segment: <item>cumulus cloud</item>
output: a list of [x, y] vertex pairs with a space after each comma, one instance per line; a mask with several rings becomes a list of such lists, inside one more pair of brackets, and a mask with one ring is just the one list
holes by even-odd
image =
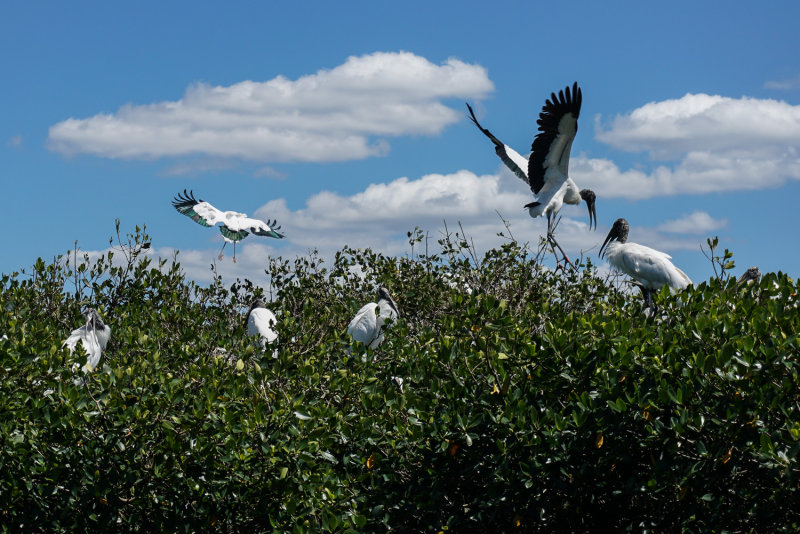
[[660, 231], [673, 233], [686, 234], [704, 234], [721, 229], [727, 226], [727, 219], [714, 219], [708, 213], [701, 211], [696, 211], [676, 219], [664, 222], [658, 228]]
[[464, 115], [441, 102], [447, 98], [481, 99], [494, 89], [485, 68], [452, 58], [438, 65], [409, 52], [378, 53], [349, 58], [342, 65], [292, 80], [279, 76], [265, 82], [245, 81], [229, 86], [212, 86], [200, 83], [190, 86], [180, 100], [141, 105], [125, 105], [115, 113], [101, 113], [85, 119], [71, 118], [50, 127], [49, 148], [66, 154], [85, 153], [112, 158], [155, 158], [203, 155], [263, 162], [286, 162], [293, 161], [326, 162], [360, 159], [384, 154], [390, 149], [386, 137], [406, 135], [435, 135]]
[[664, 160], [647, 171], [636, 169], [622, 170], [609, 159], [590, 159], [582, 154], [571, 163], [571, 172], [578, 183], [596, 187], [598, 195], [636, 199], [682, 194], [700, 194], [723, 191], [757, 189], [777, 186], [789, 179], [800, 179], [800, 107], [782, 101], [747, 98], [735, 99], [716, 95], [688, 94], [681, 98], [649, 103], [626, 115], [619, 115], [605, 126], [599, 117], [596, 122], [596, 138], [618, 149], [628, 151], [646, 151], [653, 160]]
[[737, 99], [716, 95], [698, 94], [688, 94], [681, 98], [649, 103], [626, 115], [616, 116], [608, 127], [599, 125], [597, 135], [599, 140], [621, 150], [632, 151], [647, 151], [656, 159], [675, 159], [693, 151], [756, 154], [789, 146], [800, 147], [800, 106], [794, 106], [782, 101], [744, 97]]
[[702, 194], [738, 190], [753, 190], [779, 186], [789, 179], [800, 180], [800, 169], [799, 150], [789, 146], [783, 154], [773, 157], [749, 157], [697, 151], [686, 154], [684, 158], [674, 166], [659, 165], [648, 171], [633, 169], [622, 170], [614, 161], [603, 158], [589, 158], [583, 155], [573, 158], [570, 165], [570, 174], [581, 187], [589, 187], [596, 192], [599, 198], [621, 198], [637, 200], [661, 196], [688, 194]]

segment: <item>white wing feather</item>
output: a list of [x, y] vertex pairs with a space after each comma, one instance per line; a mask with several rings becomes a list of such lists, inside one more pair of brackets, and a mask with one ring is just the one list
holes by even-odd
[[610, 263], [618, 269], [651, 288], [657, 289], [665, 285], [677, 289], [683, 289], [692, 283], [686, 274], [672, 264], [670, 255], [652, 248], [635, 243], [615, 244], [609, 244], [609, 250], [607, 254]]
[[248, 332], [250, 336], [259, 336], [262, 347], [277, 340], [278, 335], [274, 328], [277, 323], [276, 317], [271, 310], [264, 308], [255, 308], [250, 313], [248, 320]]
[[105, 339], [99, 338], [95, 330], [91, 328], [87, 330], [86, 325], [72, 331], [70, 336], [64, 342], [61, 346], [66, 347], [72, 354], [80, 341], [87, 356], [86, 364], [80, 367], [77, 363], [73, 366], [73, 370], [83, 369], [84, 373], [93, 372], [98, 366], [101, 356], [110, 335], [110, 328], [107, 327], [109, 335], [101, 337]]

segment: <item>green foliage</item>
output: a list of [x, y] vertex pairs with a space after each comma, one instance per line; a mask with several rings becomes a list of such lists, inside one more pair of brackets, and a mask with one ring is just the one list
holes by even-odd
[[[589, 262], [577, 270], [553, 273], [513, 239], [479, 259], [463, 234], [447, 234], [439, 243], [441, 254], [430, 254], [425, 235], [410, 232], [411, 257], [389, 258], [369, 250], [343, 249], [329, 266], [314, 253], [291, 261], [275, 257], [267, 267], [267, 291], [245, 280], [224, 288], [220, 276], [206, 288], [186, 280], [178, 260], [153, 262], [146, 254], [149, 238], [143, 228], [122, 239], [118, 226], [111, 252], [94, 259], [73, 254], [0, 278], [0, 362], [0, 529], [7, 532], [76, 530], [269, 532], [498, 531], [794, 531], [800, 528], [798, 462], [800, 439], [797, 284], [781, 273], [764, 275], [760, 283], [740, 286], [719, 276], [675, 297], [661, 291], [658, 317], [645, 318], [639, 301], [600, 278]], [[96, 373], [77, 385], [61, 343], [80, 322], [83, 305], [96, 306], [113, 334]], [[355, 310], [373, 298], [376, 285], [389, 287], [402, 313], [377, 350], [351, 344], [344, 331]], [[278, 315], [278, 357], [261, 353], [247, 336], [244, 315], [251, 300], [264, 295]]]
[[735, 263], [733, 259], [733, 253], [726, 248], [721, 256], [714, 253], [718, 249], [719, 241], [717, 236], [711, 238], [707, 238], [707, 245], [709, 249], [708, 254], [703, 250], [701, 244], [701, 250], [708, 260], [711, 261], [715, 276], [720, 281], [725, 281], [725, 273], [735, 268]]

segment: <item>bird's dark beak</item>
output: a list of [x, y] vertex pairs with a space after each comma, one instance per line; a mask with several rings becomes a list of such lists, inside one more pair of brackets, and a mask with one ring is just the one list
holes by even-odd
[[587, 201], [587, 205], [589, 213], [590, 222], [589, 226], [589, 230], [595, 229], [596, 231], [597, 225], [596, 208], [594, 199]]
[[590, 223], [589, 226], [589, 230], [592, 230], [593, 226], [596, 231], [597, 226], [596, 213], [596, 194], [592, 190], [586, 189], [582, 189], [579, 193], [582, 199], [586, 202], [589, 214]]
[[614, 226], [613, 226], [600, 249], [600, 257], [602, 258], [604, 254], [604, 249], [609, 242], [610, 242], [617, 237]]

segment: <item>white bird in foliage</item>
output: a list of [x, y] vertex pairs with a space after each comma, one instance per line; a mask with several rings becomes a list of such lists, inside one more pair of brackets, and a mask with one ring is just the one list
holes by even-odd
[[575, 81], [571, 91], [569, 85], [557, 95], [553, 93], [543, 106], [538, 119], [539, 131], [533, 140], [530, 157], [525, 158], [495, 137], [491, 132], [480, 125], [471, 107], [467, 104], [472, 122], [494, 143], [496, 153], [509, 169], [529, 186], [536, 197], [535, 201], [525, 205], [531, 217], [546, 216], [548, 221], [548, 235], [552, 235], [556, 217], [564, 203], [578, 205], [582, 200], [586, 201], [590, 219], [589, 229], [596, 228], [596, 220], [595, 193], [588, 189], [579, 190], [575, 183], [568, 175], [568, 169], [571, 146], [576, 135], [582, 99], [581, 90]]
[[629, 231], [629, 224], [623, 217], [616, 220], [600, 249], [601, 257], [605, 256], [608, 262], [618, 270], [628, 275], [641, 284], [642, 294], [648, 299], [648, 304], [652, 306], [652, 291], [657, 290], [666, 285], [674, 289], [683, 289], [692, 283], [688, 276], [681, 270], [672, 264], [670, 255], [636, 243], [627, 242]]
[[250, 233], [256, 235], [280, 239], [285, 236], [275, 231], [280, 229], [280, 226], [276, 226], [276, 221], [264, 221], [248, 217], [246, 214], [232, 211], [223, 211], [219, 210], [206, 201], [195, 199], [192, 192], [187, 193], [185, 189], [182, 195], [176, 196], [172, 203], [176, 210], [190, 218], [202, 226], [209, 227], [221, 224], [220, 231], [225, 241], [218, 256], [219, 261], [223, 258], [223, 251], [227, 243], [233, 243], [234, 249], [233, 262], [236, 263], [236, 243], [242, 240]]
[[93, 372], [99, 364], [102, 352], [110, 339], [111, 334], [111, 330], [109, 326], [104, 324], [100, 318], [96, 310], [88, 307], [84, 313], [87, 322], [83, 326], [72, 331], [70, 336], [63, 342], [62, 347], [67, 347], [70, 352], [74, 352], [78, 342], [81, 342], [87, 355], [87, 362], [81, 367], [77, 362], [73, 366], [73, 372], [81, 369], [86, 373]]
[[385, 329], [389, 326], [386, 321], [393, 321], [400, 315], [396, 304], [385, 287], [379, 287], [378, 292], [378, 301], [367, 304], [362, 307], [348, 325], [347, 333], [355, 340], [367, 345], [370, 349], [375, 349], [383, 342]]
[[258, 336], [260, 346], [264, 349], [267, 345], [277, 341], [278, 335], [274, 328], [277, 323], [276, 316], [271, 310], [267, 309], [262, 299], [256, 299], [252, 304], [248, 313], [247, 322], [248, 334], [251, 336]]

